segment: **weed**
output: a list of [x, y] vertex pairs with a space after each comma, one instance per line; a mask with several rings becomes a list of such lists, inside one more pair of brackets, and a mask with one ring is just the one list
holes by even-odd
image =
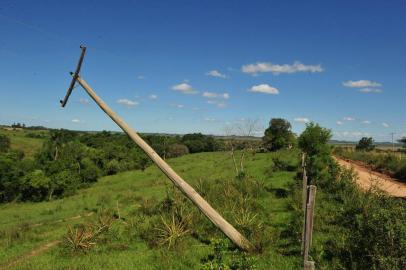
[[88, 227], [82, 226], [74, 228], [70, 226], [69, 227], [67, 234], [64, 239], [64, 244], [72, 253], [85, 252], [89, 251], [94, 245], [96, 245], [95, 239], [95, 235], [92, 229]]
[[167, 245], [169, 250], [177, 241], [178, 241], [184, 236], [188, 234], [190, 231], [187, 227], [185, 222], [183, 220], [179, 220], [175, 217], [175, 213], [172, 213], [171, 220], [167, 221], [163, 216], [161, 216], [162, 226], [159, 228], [155, 228], [158, 232], [158, 236], [160, 239], [159, 243], [162, 245]]

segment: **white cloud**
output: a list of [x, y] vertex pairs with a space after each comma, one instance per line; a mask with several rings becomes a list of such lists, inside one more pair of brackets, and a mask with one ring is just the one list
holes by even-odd
[[375, 87], [380, 87], [383, 85], [380, 83], [367, 80], [360, 80], [356, 81], [348, 80], [350, 81], [342, 82], [343, 86], [353, 88], [358, 88]]
[[343, 120], [346, 121], [354, 121], [355, 119], [355, 118], [348, 116], [346, 117], [344, 117]]
[[335, 123], [338, 125], [343, 125], [343, 122], [339, 120]]
[[209, 76], [221, 78], [225, 79], [227, 76], [224, 74], [223, 74], [217, 70], [212, 70], [208, 72], [207, 71], [206, 75]]
[[87, 99], [85, 98], [81, 98], [80, 97], [79, 102], [84, 105], [89, 105], [90, 103], [91, 102]]
[[390, 125], [387, 123], [383, 122], [382, 125], [383, 127], [388, 128]]
[[298, 117], [294, 118], [295, 123], [296, 122], [305, 123], [307, 123], [311, 121], [307, 118], [303, 117]]
[[342, 132], [335, 132], [335, 133], [338, 137], [355, 138], [359, 138], [364, 136], [367, 137], [371, 135], [369, 133], [365, 133], [358, 131], [344, 131]]
[[187, 94], [195, 94], [199, 92], [192, 88], [192, 86], [187, 83], [179, 83], [181, 84], [174, 85], [172, 88], [172, 90], [182, 92], [180, 93]]
[[75, 118], [71, 120], [73, 123], [78, 123], [76, 124], [80, 123], [83, 123], [80, 119], [76, 118]]
[[362, 121], [363, 124], [371, 124], [371, 121], [367, 120]]
[[223, 103], [217, 103], [217, 107], [220, 108], [226, 108], [227, 106], [227, 104]]
[[274, 74], [288, 73], [305, 72], [309, 72], [313, 73], [318, 72], [322, 72], [323, 68], [319, 65], [305, 65], [298, 61], [297, 61], [292, 64], [286, 64], [280, 65], [269, 62], [260, 62], [253, 64], [243, 65], [241, 69], [243, 73], [251, 74], [255, 75], [259, 73], [263, 73], [270, 72]]
[[158, 99], [158, 95], [154, 94], [150, 94], [152, 95], [149, 95], [149, 99], [156, 100], [154, 99]]
[[208, 117], [207, 117], [203, 119], [206, 121], [211, 122], [217, 121], [216, 120], [216, 119]]
[[138, 105], [139, 103], [136, 101], [134, 101], [124, 98], [120, 99], [119, 98], [116, 102], [119, 104], [124, 105], [128, 107], [134, 107]]
[[184, 108], [184, 105], [180, 104], [171, 104], [172, 107], [175, 107], [180, 109]]
[[364, 93], [382, 93], [382, 90], [381, 89], [373, 88], [361, 88], [363, 89], [359, 89], [358, 91]]
[[145, 79], [145, 76], [144, 75], [140, 75], [136, 77], [138, 78], [137, 79], [141, 80]]
[[279, 94], [279, 90], [278, 89], [267, 84], [259, 84], [261, 85], [256, 85], [251, 87], [248, 91], [251, 92], [258, 92], [268, 94], [272, 94], [274, 95]]
[[202, 96], [206, 98], [216, 98], [229, 99], [230, 97], [231, 96], [227, 93], [219, 94], [221, 93], [207, 92], [207, 91], [203, 93]]

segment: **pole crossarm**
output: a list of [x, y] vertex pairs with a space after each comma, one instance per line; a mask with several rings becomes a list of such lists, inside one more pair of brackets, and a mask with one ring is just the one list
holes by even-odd
[[[198, 193], [169, 166], [138, 134], [135, 130], [134, 130], [110, 108], [80, 76], [76, 72], [71, 74], [73, 85], [77, 81], [88, 94], [109, 117], [148, 155], [159, 168], [187, 198], [191, 200], [210, 221], [218, 228], [236, 245], [243, 250], [250, 251], [254, 250], [252, 244], [229, 223]], [[81, 61], [83, 61], [84, 49], [82, 48], [81, 58], [78, 65], [80, 70]], [[68, 98], [70, 94], [68, 90], [67, 96]]]
[[79, 75], [80, 71], [83, 61], [86, 50], [86, 47], [82, 45], [80, 47], [82, 51], [75, 71], [74, 73], [70, 73], [74, 75], [73, 76], [67, 92], [63, 100], [60, 100], [61, 106], [64, 108], [72, 92], [76, 81]]

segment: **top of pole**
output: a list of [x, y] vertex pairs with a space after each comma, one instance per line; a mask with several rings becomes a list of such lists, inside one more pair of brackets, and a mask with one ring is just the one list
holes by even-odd
[[60, 101], [62, 107], [65, 107], [66, 104], [73, 89], [80, 72], [81, 67], [84, 57], [86, 51], [86, 47], [84, 45], [80, 45], [81, 50], [81, 54], [75, 71], [72, 76], [72, 79], [67, 92], [64, 99]]

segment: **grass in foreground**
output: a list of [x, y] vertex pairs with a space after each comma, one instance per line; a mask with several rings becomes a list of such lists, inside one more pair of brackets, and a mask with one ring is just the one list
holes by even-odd
[[[246, 176], [239, 179], [235, 177], [232, 161], [228, 153], [201, 153], [168, 160], [174, 169], [201, 193], [230, 222], [260, 247], [260, 251], [252, 255], [247, 255], [236, 250], [230, 242], [200, 214], [192, 204], [172, 188], [172, 184], [154, 165], [143, 171], [133, 171], [102, 178], [92, 187], [78, 192], [75, 196], [49, 202], [8, 204], [0, 206], [0, 243], [4, 248], [0, 250], [0, 266], [9, 262], [47, 242], [63, 239], [67, 236], [92, 248], [72, 248], [68, 241], [19, 265], [15, 269], [211, 269], [219, 266], [237, 269], [255, 265], [256, 269], [296, 269], [300, 266], [299, 243], [292, 244], [284, 235], [289, 233], [287, 224], [292, 214], [289, 186], [295, 182], [297, 159], [297, 152], [256, 154], [248, 157], [246, 163]], [[89, 239], [78, 239], [78, 232], [90, 234]], [[95, 213], [91, 216], [72, 219], [68, 218], [90, 213]], [[280, 167], [287, 162], [291, 165]], [[279, 161], [274, 164], [275, 156]], [[111, 218], [111, 223], [105, 222]], [[71, 233], [67, 234], [70, 227]]]

